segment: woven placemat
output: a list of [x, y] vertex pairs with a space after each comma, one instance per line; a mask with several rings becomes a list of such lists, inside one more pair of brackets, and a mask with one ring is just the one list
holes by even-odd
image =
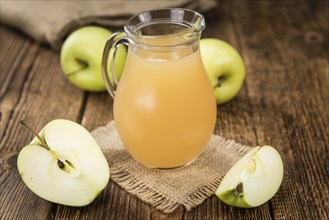
[[229, 169], [241, 156], [247, 152], [250, 148], [230, 140], [225, 139], [217, 135], [212, 135], [207, 147], [203, 153], [191, 164], [183, 168], [172, 171], [164, 171], [147, 168], [134, 160], [124, 148], [116, 129], [115, 124], [112, 120], [106, 126], [100, 127], [93, 131], [92, 134], [102, 149], [109, 163], [111, 175], [111, 180], [115, 182], [128, 192], [136, 196], [146, 202], [167, 213], [171, 212], [182, 205], [188, 210], [200, 204], [215, 192], [222, 178]]

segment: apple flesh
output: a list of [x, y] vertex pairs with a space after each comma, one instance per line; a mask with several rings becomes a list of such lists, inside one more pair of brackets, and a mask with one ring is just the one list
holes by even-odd
[[20, 152], [18, 156], [17, 165], [19, 173], [25, 184], [37, 195], [49, 201], [70, 206], [85, 206], [92, 202], [106, 186], [109, 180], [110, 173], [108, 164], [100, 148], [92, 136], [85, 128], [78, 124], [68, 120], [58, 119], [50, 122], [36, 136], [29, 145], [25, 146]]
[[278, 190], [282, 182], [284, 172], [282, 159], [278, 152], [272, 146], [264, 146], [262, 147], [257, 147], [253, 149], [241, 158], [227, 173], [224, 177], [215, 193], [218, 198], [228, 205], [245, 208], [250, 208], [260, 206], [272, 198]]
[[[61, 49], [60, 59], [62, 70], [71, 83], [84, 90], [93, 92], [104, 91], [106, 88], [102, 76], [102, 68], [101, 64], [103, 51], [106, 42], [112, 33], [110, 30], [96, 26], [86, 26], [71, 33], [65, 40]], [[124, 45], [120, 45], [116, 54], [115, 64], [116, 75], [119, 80], [124, 67], [127, 54], [127, 50]], [[111, 61], [109, 58], [108, 65], [108, 71], [111, 79], [111, 74], [110, 67]]]
[[243, 84], [245, 77], [245, 67], [244, 62], [239, 54], [236, 49], [229, 44], [225, 42], [218, 39], [209, 38], [205, 38], [200, 40], [200, 50], [202, 59], [204, 66], [213, 88], [215, 93], [216, 99], [218, 105], [223, 104], [229, 101], [235, 97], [241, 88]]

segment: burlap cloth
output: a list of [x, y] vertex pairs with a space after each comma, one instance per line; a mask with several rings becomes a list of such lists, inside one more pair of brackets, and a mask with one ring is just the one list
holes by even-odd
[[130, 1], [124, 0], [120, 1], [116, 0], [105, 0], [101, 1], [93, 0], [47, 0], [0, 0], [0, 7], [1, 22], [19, 29], [26, 33], [39, 42], [45, 42], [49, 44], [55, 49], [59, 49], [65, 37], [74, 30], [80, 27], [88, 25], [98, 25], [106, 27], [122, 27], [131, 16], [143, 11], [154, 9], [173, 7], [181, 7], [195, 10], [201, 12], [206, 12], [216, 6], [216, 0], [160, 0], [134, 0]]
[[212, 136], [208, 145], [204, 152], [191, 164], [178, 170], [170, 171], [164, 171], [147, 168], [134, 160], [125, 149], [118, 135], [114, 122], [110, 121], [106, 126], [100, 127], [93, 131], [92, 134], [102, 149], [109, 163], [111, 175], [111, 180], [115, 182], [128, 192], [147, 202], [166, 213], [174, 211], [178, 206], [183, 206], [188, 210], [200, 204], [215, 192], [222, 178], [229, 169], [241, 156], [247, 152], [250, 148], [242, 145], [232, 140], [228, 140], [216, 135]]

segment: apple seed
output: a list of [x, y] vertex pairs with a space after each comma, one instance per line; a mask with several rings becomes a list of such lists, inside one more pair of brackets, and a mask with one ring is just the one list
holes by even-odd
[[233, 194], [235, 197], [239, 197], [243, 196], [243, 184], [241, 183], [239, 184], [238, 184], [236, 188], [233, 190]]
[[214, 87], [214, 88], [218, 87], [222, 87], [221, 86], [224, 80], [224, 78], [225, 77], [221, 76], [219, 78], [218, 76], [218, 81]]
[[66, 160], [65, 161], [68, 165], [74, 169], [75, 169], [75, 167], [70, 161]]
[[64, 170], [65, 165], [61, 160], [57, 159], [57, 163], [60, 169]]

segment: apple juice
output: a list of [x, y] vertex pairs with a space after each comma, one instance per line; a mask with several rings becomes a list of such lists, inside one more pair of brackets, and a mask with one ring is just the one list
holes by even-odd
[[197, 158], [206, 146], [212, 134], [216, 120], [216, 103], [214, 93], [204, 68], [197, 41], [194, 46], [195, 50], [191, 52], [191, 48], [184, 50], [155, 52], [130, 48], [123, 73], [119, 83], [114, 101], [114, 118], [119, 135], [126, 149], [136, 160], [149, 167], [156, 168], [176, 168], [187, 164]]

